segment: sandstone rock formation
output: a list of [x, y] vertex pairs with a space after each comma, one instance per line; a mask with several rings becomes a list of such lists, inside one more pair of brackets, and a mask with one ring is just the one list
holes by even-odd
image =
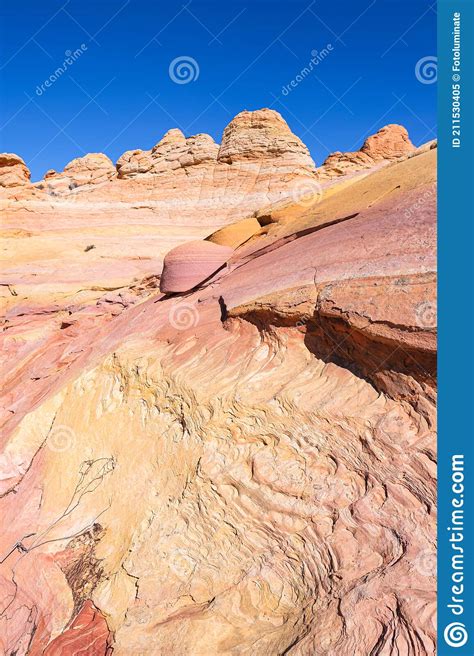
[[[276, 112], [269, 110], [242, 113], [245, 119], [232, 128], [230, 139], [236, 161], [230, 165], [218, 160], [219, 147], [208, 134], [185, 138], [180, 130], [170, 130], [150, 151], [129, 151], [118, 160], [116, 173], [107, 156], [89, 155], [73, 161], [60, 173], [48, 172], [44, 180], [32, 187], [1, 190], [0, 199], [4, 213], [5, 238], [10, 255], [5, 262], [5, 283], [21, 297], [34, 298], [36, 304], [47, 307], [53, 301], [64, 307], [78, 296], [96, 300], [105, 289], [118, 288], [161, 271], [164, 253], [184, 241], [204, 238], [223, 226], [251, 216], [254, 211], [284, 198], [298, 198], [316, 178], [316, 173], [306, 149]], [[256, 132], [264, 136], [269, 152], [263, 152], [261, 143], [251, 135]], [[238, 158], [235, 151], [240, 142], [244, 159]], [[17, 298], [7, 292], [5, 301], [9, 304]], [[249, 128], [249, 122], [262, 128]]]
[[0, 153], [0, 187], [14, 187], [28, 183], [30, 180], [30, 172], [22, 158], [15, 154], [7, 153]]
[[224, 131], [218, 157], [219, 161], [231, 164], [235, 162], [259, 159], [271, 159], [278, 158], [290, 165], [314, 167], [314, 163], [307, 148], [300, 139], [293, 134], [287, 124], [276, 111], [268, 109], [252, 112], [244, 111], [237, 115], [229, 124]]
[[218, 150], [218, 146], [208, 134], [200, 134], [186, 139], [180, 130], [174, 129], [167, 132], [163, 138], [149, 151], [134, 150], [124, 153], [118, 161], [117, 166], [118, 177], [123, 179], [145, 174], [153, 175], [169, 173], [174, 170], [208, 162], [215, 162]]
[[353, 152], [336, 152], [329, 155], [318, 172], [322, 178], [346, 174], [350, 172], [373, 167], [375, 163], [393, 161], [407, 156], [415, 150], [404, 127], [396, 124], [391, 124], [382, 128], [375, 134], [367, 138], [360, 150]]
[[[324, 180], [318, 194], [301, 196], [301, 188], [315, 177], [302, 158], [303, 173], [288, 169], [289, 154], [267, 155], [256, 148], [255, 157], [229, 162], [202, 162], [151, 174], [147, 171], [73, 189], [74, 202], [62, 201], [35, 187], [16, 193], [2, 189], [7, 247], [15, 249], [5, 268], [4, 378], [0, 466], [0, 512], [5, 526], [0, 536], [0, 651], [9, 654], [62, 654], [174, 656], [244, 655], [333, 656], [433, 656], [436, 652], [436, 406], [436, 149], [425, 149], [384, 166], [385, 158], [364, 171]], [[163, 256], [181, 291], [178, 295], [158, 292]], [[160, 142], [161, 156], [168, 146], [182, 149], [184, 137], [175, 131]], [[167, 290], [166, 269], [160, 283]]]
[[415, 149], [408, 136], [407, 130], [402, 126], [394, 124], [390, 124], [382, 128], [375, 134], [367, 138], [360, 150], [374, 161], [397, 159], [406, 155]]
[[233, 249], [207, 241], [192, 241], [178, 246], [170, 251], [164, 258], [163, 269], [160, 281], [160, 291], [165, 293], [174, 292], [185, 292], [190, 290], [206, 280], [223, 266], [233, 253]]
[[101, 153], [90, 153], [82, 157], [76, 158], [67, 164], [62, 173], [58, 173], [52, 169], [47, 171], [44, 178], [47, 183], [39, 183], [38, 188], [45, 189], [48, 193], [55, 194], [68, 193], [76, 188], [88, 185], [96, 185], [105, 183], [112, 179], [116, 174], [115, 168], [111, 160], [105, 155]]

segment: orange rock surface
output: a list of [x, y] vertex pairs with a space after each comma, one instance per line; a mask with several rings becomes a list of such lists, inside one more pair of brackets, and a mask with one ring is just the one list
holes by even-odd
[[250, 217], [226, 226], [211, 234], [206, 239], [214, 243], [235, 248], [241, 245], [257, 234], [261, 232], [261, 226], [258, 220], [254, 217]]
[[372, 167], [378, 162], [387, 162], [399, 159], [407, 156], [415, 150], [404, 127], [396, 124], [391, 124], [382, 128], [375, 134], [367, 138], [360, 150], [353, 152], [337, 152], [330, 154], [318, 171], [321, 178], [330, 177]]
[[0, 153], [0, 187], [16, 187], [28, 183], [30, 179], [30, 172], [22, 158], [15, 154], [7, 153]]

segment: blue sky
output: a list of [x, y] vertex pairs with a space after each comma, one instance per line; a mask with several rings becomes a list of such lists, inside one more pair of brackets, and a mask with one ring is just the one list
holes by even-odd
[[[2, 99], [0, 121], [1, 129], [0, 150], [19, 153], [31, 168], [33, 180], [40, 179], [48, 168], [62, 169], [70, 160], [87, 152], [106, 152], [114, 162], [125, 150], [152, 147], [170, 127], [180, 127], [188, 135], [206, 131], [219, 141], [224, 127], [239, 110], [271, 107], [279, 111], [308, 146], [318, 165], [331, 151], [357, 149], [366, 137], [387, 123], [405, 124], [416, 145], [433, 138], [436, 127], [436, 84], [420, 82], [414, 71], [421, 58], [436, 56], [436, 20], [434, 3], [417, 0], [335, 0], [328, 2], [305, 0], [193, 0], [187, 3], [134, 0], [50, 0], [46, 2], [24, 0], [21, 4], [3, 3], [1, 70]], [[282, 91], [310, 63], [314, 49], [320, 52], [331, 43], [330, 54], [287, 94]], [[170, 63], [178, 57], [192, 58], [189, 83], [177, 84], [170, 74]], [[45, 83], [60, 66], [64, 72], [46, 87]]]

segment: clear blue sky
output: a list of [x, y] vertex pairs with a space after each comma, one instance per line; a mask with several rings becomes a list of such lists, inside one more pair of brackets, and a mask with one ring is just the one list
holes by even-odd
[[[436, 54], [436, 27], [435, 4], [421, 0], [302, 0], [193, 0], [189, 3], [153, 0], [55, 0], [24, 0], [20, 3], [2, 3], [2, 61], [1, 150], [20, 154], [31, 168], [33, 180], [40, 179], [48, 168], [62, 169], [68, 161], [87, 152], [105, 152], [115, 161], [125, 150], [152, 147], [170, 127], [181, 127], [187, 135], [206, 131], [219, 141], [223, 128], [241, 109], [276, 108], [308, 146], [319, 165], [330, 151], [359, 148], [365, 137], [387, 123], [404, 123], [416, 145], [433, 138], [436, 127], [436, 84], [421, 83], [414, 74], [417, 61]], [[169, 77], [170, 61], [183, 56], [196, 60], [200, 75], [193, 82], [178, 84]], [[312, 50], [320, 51], [330, 43], [334, 49], [310, 74], [286, 95], [281, 92], [310, 62]], [[84, 50], [47, 89], [43, 84], [65, 61], [65, 53], [77, 51], [84, 43]]]

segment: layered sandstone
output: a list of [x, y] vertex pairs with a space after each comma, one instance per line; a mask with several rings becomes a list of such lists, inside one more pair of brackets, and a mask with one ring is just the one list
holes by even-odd
[[109, 632], [105, 619], [94, 607], [90, 601], [86, 601], [78, 614], [73, 620], [68, 628], [60, 635], [49, 644], [44, 652], [44, 656], [63, 656], [66, 654], [79, 654], [85, 651], [90, 654], [105, 655], [111, 652], [108, 644], [110, 636]]
[[149, 151], [135, 150], [124, 153], [118, 161], [117, 166], [118, 177], [124, 179], [146, 174], [151, 175], [166, 174], [180, 168], [184, 168], [207, 162], [216, 162], [218, 146], [208, 134], [199, 134], [186, 139], [180, 130], [174, 129], [167, 132], [162, 139]]
[[0, 153], [0, 187], [15, 187], [27, 184], [30, 180], [30, 172], [22, 158], [15, 154], [7, 153]]
[[232, 248], [207, 241], [200, 240], [188, 242], [172, 249], [165, 257], [160, 282], [160, 291], [167, 293], [174, 292], [186, 292], [201, 284], [225, 265], [233, 253]]
[[[435, 507], [436, 499], [436, 150], [429, 148], [384, 167], [382, 159], [361, 174], [338, 177], [313, 189], [306, 166], [296, 191], [287, 176], [288, 154], [232, 162], [198, 163], [151, 175], [147, 172], [78, 189], [75, 203], [54, 203], [37, 188], [9, 203], [9, 244], [17, 239], [19, 260], [6, 281], [8, 304], [3, 349], [5, 354], [0, 504], [5, 529], [0, 538], [1, 648], [6, 654], [183, 655], [286, 654], [293, 656], [435, 655], [436, 651]], [[150, 202], [142, 192], [153, 189], [160, 204], [147, 214], [155, 229], [153, 275], [124, 267], [124, 249], [137, 256], [150, 234], [139, 218], [135, 223], [131, 206]], [[114, 253], [102, 249], [99, 230], [112, 218], [117, 241]], [[158, 290], [163, 255], [178, 286], [163, 295]], [[71, 262], [76, 263], [70, 288], [51, 283]], [[283, 193], [258, 204], [260, 184], [268, 189], [270, 177]], [[215, 197], [213, 226], [203, 220], [203, 202]], [[54, 216], [58, 223], [55, 233], [37, 227]], [[93, 291], [80, 286], [95, 276], [103, 285]], [[81, 236], [74, 252], [67, 242], [73, 233]], [[181, 148], [183, 138], [176, 132], [166, 137]], [[52, 246], [59, 238], [64, 249], [62, 258]], [[197, 172], [206, 185], [194, 188]]]
[[263, 159], [283, 159], [288, 165], [301, 166], [306, 166], [311, 169], [315, 166], [307, 148], [299, 138], [292, 133], [288, 125], [276, 111], [268, 109], [264, 109], [254, 112], [244, 111], [237, 115], [229, 124], [224, 131], [218, 157], [219, 161], [231, 164], [237, 162], [248, 160]]

